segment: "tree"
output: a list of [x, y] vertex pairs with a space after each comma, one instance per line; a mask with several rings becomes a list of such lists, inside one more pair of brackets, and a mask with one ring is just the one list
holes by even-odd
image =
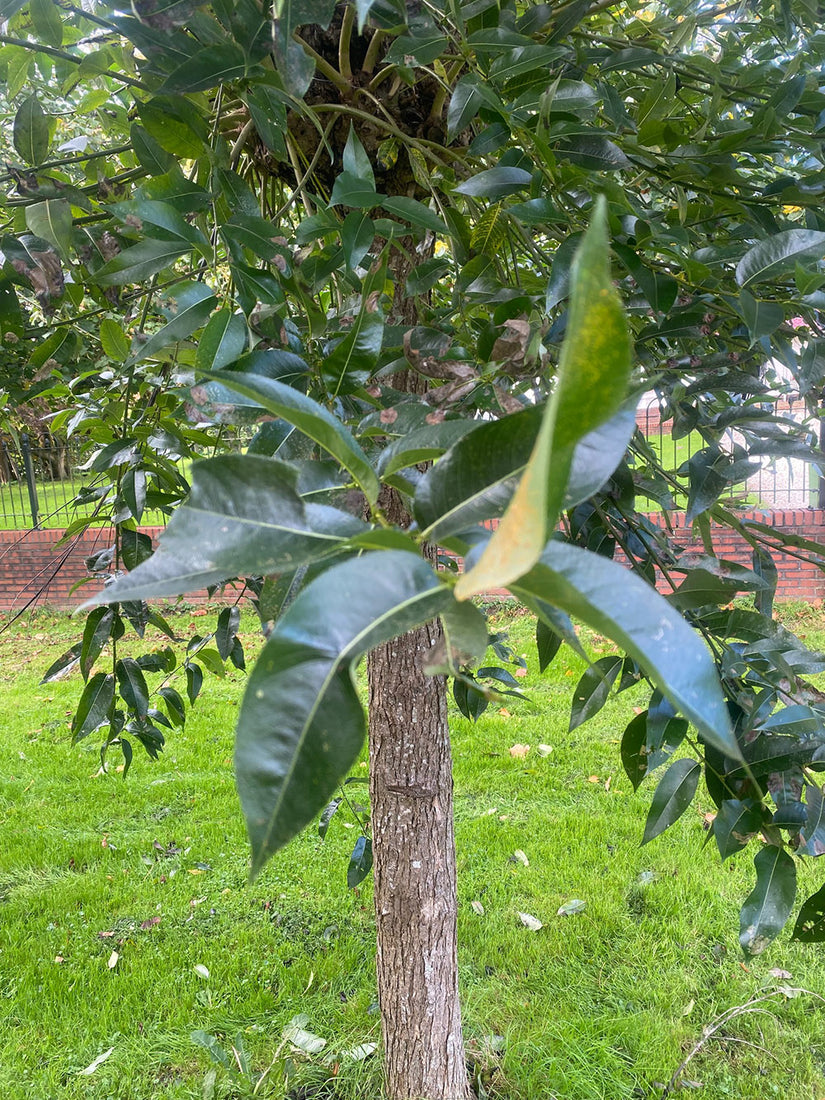
[[[375, 860], [378, 965], [388, 1097], [450, 1100], [467, 1095], [455, 966], [455, 886], [446, 677], [462, 710], [477, 717], [508, 672], [486, 664], [488, 625], [472, 597], [504, 584], [536, 614], [542, 664], [565, 642], [578, 647], [574, 617], [613, 637], [627, 656], [596, 661], [575, 690], [571, 728], [596, 713], [614, 684], [650, 683], [650, 707], [624, 731], [622, 758], [634, 786], [665, 763], [643, 839], [661, 834], [689, 805], [702, 775], [718, 809], [713, 831], [723, 859], [761, 833], [754, 890], [742, 908], [742, 948], [757, 953], [782, 929], [794, 906], [796, 856], [822, 853], [822, 699], [801, 677], [825, 664], [771, 618], [777, 549], [823, 564], [820, 547], [740, 516], [734, 494], [762, 456], [819, 458], [812, 433], [778, 414], [782, 388], [798, 388], [816, 414], [823, 381], [821, 160], [817, 17], [804, 3], [717, 10], [705, 5], [522, 4], [501, 0], [401, 5], [399, 0], [242, 3], [136, 0], [129, 17], [102, 2], [86, 9], [6, 0], [2, 59], [14, 121], [0, 311], [21, 363], [49, 350], [64, 425], [90, 447], [95, 509], [118, 524], [108, 584], [74, 652], [87, 682], [72, 729], [77, 739], [97, 731], [130, 762], [135, 738], [154, 755], [186, 711], [181, 694], [164, 678], [155, 707], [144, 673], [173, 667], [113, 657], [112, 672], [93, 671], [107, 640], [161, 618], [143, 601], [243, 579], [269, 639], [249, 679], [237, 731], [236, 770], [256, 871], [332, 799], [360, 750], [366, 726], [351, 674], [369, 652], [372, 835], [358, 838], [353, 881]], [[704, 445], [683, 470], [668, 470], [635, 428], [635, 401], [653, 388], [677, 433], [700, 432]], [[206, 670], [239, 653], [236, 611], [225, 608], [212, 637], [194, 640], [183, 666], [192, 703]], [[191, 493], [171, 459], [217, 440], [232, 421], [258, 428], [245, 454], [217, 454], [193, 467]], [[688, 556], [670, 531], [647, 516], [652, 501], [665, 514], [681, 501], [705, 549]], [[711, 520], [734, 527], [754, 547], [752, 570], [716, 558]], [[175, 511], [157, 553], [137, 528], [148, 507]], [[822, 939], [825, 893], [803, 903], [794, 934]], [[73, 131], [77, 111], [95, 118], [86, 137]], [[753, 594], [754, 607], [728, 606], [737, 593]]]

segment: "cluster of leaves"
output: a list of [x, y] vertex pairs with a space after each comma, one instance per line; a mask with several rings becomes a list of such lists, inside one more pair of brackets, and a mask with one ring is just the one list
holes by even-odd
[[[127, 621], [141, 640], [150, 625], [161, 631], [173, 644], [181, 642], [166, 618], [144, 601], [133, 600], [96, 608], [87, 616], [82, 639], [56, 660], [45, 673], [42, 684], [63, 678], [79, 667], [85, 685], [70, 726], [73, 744], [101, 730], [104, 735], [100, 753], [102, 769], [106, 770], [108, 749], [114, 744], [122, 751], [124, 778], [133, 760], [132, 739], [137, 740], [154, 760], [165, 745], [164, 731], [184, 727], [188, 705], [193, 707], [204, 683], [204, 671], [223, 678], [227, 659], [238, 669], [246, 668], [243, 647], [238, 634], [240, 612], [237, 604], [219, 611], [215, 632], [204, 636], [196, 634], [189, 639], [181, 662], [171, 644], [134, 657], [118, 655], [118, 643], [125, 634]], [[106, 646], [110, 649], [111, 672], [93, 671]], [[150, 689], [145, 674], [161, 674], [159, 683]], [[186, 698], [171, 683], [177, 677], [182, 677]]]
[[[88, 678], [74, 736], [104, 727], [107, 742], [129, 732], [156, 750], [160, 711], [149, 707], [141, 665], [116, 658], [123, 617], [145, 621], [142, 600], [245, 579], [269, 638], [245, 692], [235, 762], [256, 868], [324, 808], [360, 751], [365, 725], [351, 670], [370, 648], [439, 615], [446, 643], [433, 671], [454, 674], [458, 705], [480, 714], [479, 678], [513, 687], [484, 663], [489, 630], [472, 597], [505, 584], [537, 615], [542, 665], [565, 643], [578, 647], [573, 618], [615, 639], [628, 657], [597, 661], [575, 694], [573, 725], [596, 713], [613, 684], [651, 683], [650, 706], [626, 731], [621, 752], [634, 785], [667, 762], [644, 834], [650, 840], [687, 808], [702, 773], [719, 810], [713, 830], [724, 858], [760, 835], [756, 889], [743, 910], [742, 946], [760, 951], [793, 909], [796, 856], [821, 854], [823, 708], [803, 677], [825, 665], [771, 619], [777, 549], [823, 566], [822, 548], [739, 514], [729, 497], [764, 459], [819, 460], [810, 430], [778, 412], [779, 397], [794, 391], [817, 413], [825, 375], [823, 190], [821, 34], [806, 3], [753, 3], [736, 15], [682, 2], [615, 9], [574, 0], [558, 5], [488, 0], [406, 7], [395, 0], [277, 4], [135, 0], [131, 15], [106, 2], [66, 10], [49, 0], [1, 0], [0, 58], [13, 143], [2, 208], [0, 312], [4, 356], [61, 410], [54, 425], [83, 438], [100, 483], [91, 490], [118, 531], [109, 585], [76, 653]], [[676, 435], [699, 431], [706, 446], [681, 470], [667, 470], [635, 429], [635, 400], [652, 388]], [[637, 497], [684, 509], [705, 544], [699, 556], [635, 508]], [[735, 528], [754, 549], [753, 569], [733, 566], [714, 555], [712, 522]], [[146, 507], [176, 509], [156, 554], [138, 529]], [[796, 935], [825, 936], [825, 901], [818, 895], [804, 904]], [[226, 424], [253, 426], [246, 454], [218, 454]], [[467, 560], [460, 579], [420, 555], [434, 544]], [[191, 494], [173, 459], [210, 444], [217, 453], [193, 467]], [[90, 673], [105, 641], [112, 640], [113, 673]], [[198, 641], [184, 666], [195, 681], [206, 652]], [[215, 639], [220, 660], [236, 653], [219, 624]], [[752, 594], [754, 609], [729, 609], [737, 593]], [[161, 687], [169, 723], [180, 699]]]

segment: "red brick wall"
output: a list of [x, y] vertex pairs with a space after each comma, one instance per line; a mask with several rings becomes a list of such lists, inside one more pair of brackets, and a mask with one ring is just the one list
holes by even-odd
[[[84, 559], [112, 544], [112, 528], [97, 528], [77, 536], [61, 547], [55, 546], [63, 530], [15, 531], [0, 531], [0, 611], [19, 611], [29, 605], [46, 604], [61, 608], [77, 606], [97, 591], [98, 581], [91, 581], [72, 592], [73, 587], [87, 576]], [[799, 599], [819, 604], [825, 600], [825, 574], [812, 565], [777, 550], [774, 555], [779, 573], [777, 598], [781, 600]], [[825, 556], [825, 511], [816, 509], [795, 509], [782, 511], [742, 513], [740, 519], [753, 519], [785, 531], [791, 531], [822, 544]], [[713, 525], [711, 531], [716, 556], [751, 566], [752, 549], [740, 536], [724, 527]], [[688, 549], [702, 551], [701, 543], [695, 541], [690, 530], [685, 528], [684, 513], [677, 513], [671, 516], [677, 540]], [[146, 533], [156, 539], [162, 528], [145, 528]], [[654, 514], [649, 517], [654, 522], [662, 522], [662, 516]], [[203, 599], [205, 594], [199, 594], [186, 600]]]
[[[16, 612], [30, 605], [46, 604], [59, 608], [75, 607], [90, 597], [100, 588], [100, 583], [92, 579], [73, 592], [74, 586], [88, 577], [84, 560], [114, 544], [112, 527], [102, 527], [88, 530], [72, 538], [60, 547], [56, 545], [65, 531], [50, 529], [27, 531], [0, 531], [0, 610]], [[157, 527], [144, 529], [154, 539], [163, 529]]]
[[[792, 554], [771, 550], [779, 575], [776, 594], [778, 600], [803, 600], [820, 605], [825, 599], [825, 573], [809, 562], [800, 560]], [[744, 512], [737, 515], [743, 521], [752, 520], [772, 527], [780, 531], [794, 533], [821, 544], [823, 557], [825, 562], [825, 511], [818, 509], [788, 509], [782, 510]], [[752, 548], [739, 534], [724, 526], [711, 524], [711, 538], [716, 556], [752, 568]], [[703, 552], [702, 542], [695, 539], [691, 530], [686, 528], [684, 512], [671, 515], [676, 541], [691, 551]], [[649, 518], [655, 523], [664, 523], [661, 515], [652, 514]]]

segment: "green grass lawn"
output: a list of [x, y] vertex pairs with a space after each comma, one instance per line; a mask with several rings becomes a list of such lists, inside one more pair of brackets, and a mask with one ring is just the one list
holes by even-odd
[[[0, 1094], [6, 1100], [193, 1100], [201, 1096], [209, 1058], [189, 1037], [196, 1028], [229, 1040], [240, 1031], [257, 1069], [267, 1067], [291, 1018], [300, 1012], [334, 1052], [378, 1040], [371, 885], [347, 892], [346, 867], [356, 831], [342, 808], [322, 844], [313, 829], [293, 842], [249, 886], [245, 835], [231, 776], [232, 729], [244, 678], [239, 672], [208, 684], [184, 731], [170, 733], [167, 751], [156, 764], [138, 755], [128, 778], [98, 775], [97, 744], [69, 745], [66, 722], [80, 689], [79, 677], [39, 687], [41, 673], [77, 636], [78, 622], [41, 614], [15, 625], [3, 639], [4, 732], [0, 745]], [[467, 1039], [478, 1049], [500, 1035], [504, 1046], [490, 1086], [493, 1096], [515, 1100], [636, 1100], [654, 1097], [715, 1017], [759, 993], [792, 984], [825, 996], [825, 959], [820, 948], [792, 944], [789, 930], [762, 956], [745, 962], [738, 949], [738, 907], [752, 885], [751, 851], [721, 865], [704, 829], [707, 796], [650, 847], [638, 847], [651, 792], [647, 783], [634, 795], [619, 763], [618, 740], [638, 701], [625, 692], [587, 726], [567, 735], [570, 696], [584, 665], [565, 649], [540, 677], [529, 618], [510, 620], [511, 642], [528, 660], [524, 688], [532, 702], [494, 705], [475, 726], [453, 713], [459, 893], [460, 974]], [[825, 1005], [808, 994], [770, 1004], [770, 1013], [737, 1017], [708, 1043], [685, 1070], [702, 1100], [821, 1100], [825, 1095]], [[379, 1095], [380, 1066], [375, 1058], [340, 1062], [336, 1090], [295, 1094], [373, 1099]], [[818, 615], [802, 609], [790, 626], [821, 647], [825, 639]], [[815, 890], [822, 872], [806, 860], [800, 869], [800, 896]], [[304, 1087], [329, 1075], [316, 1058], [296, 1080]], [[220, 1070], [215, 1097], [242, 1096]], [[181, 632], [213, 621], [188, 612], [177, 621]], [[578, 916], [556, 915], [574, 897], [587, 903]], [[519, 922], [521, 911], [544, 922], [536, 933]], [[79, 1072], [112, 1047], [112, 1055], [88, 1076]], [[607, 653], [607, 643], [589, 636], [593, 654]], [[510, 754], [515, 744], [531, 746], [526, 757]]]

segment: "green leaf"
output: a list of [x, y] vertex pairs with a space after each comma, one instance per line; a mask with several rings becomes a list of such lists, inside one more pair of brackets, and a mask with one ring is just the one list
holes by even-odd
[[512, 587], [516, 595], [541, 600], [560, 608], [613, 640], [640, 664], [666, 697], [696, 726], [707, 742], [735, 760], [741, 760], [741, 753], [733, 733], [727, 708], [711, 656], [700, 637], [654, 589], [622, 566], [596, 554], [552, 540], [536, 567]]
[[216, 647], [222, 660], [228, 660], [240, 622], [240, 609], [236, 606], [223, 608], [219, 615], [215, 636]]
[[155, 596], [171, 596], [193, 591], [239, 576], [266, 575], [284, 571], [338, 552], [346, 539], [366, 529], [361, 521], [326, 505], [305, 504], [294, 488], [294, 471], [281, 462], [259, 456], [234, 454], [217, 457], [195, 464], [192, 473], [192, 488], [186, 502], [176, 510], [160, 539], [158, 550], [138, 568], [117, 579], [89, 602], [103, 603]]
[[53, 0], [30, 0], [29, 11], [35, 36], [37, 40], [53, 47], [60, 47], [63, 42], [63, 25], [59, 9]]
[[559, 364], [557, 384], [547, 404], [538, 437], [526, 469], [505, 514], [476, 565], [460, 577], [455, 590], [458, 599], [508, 584], [527, 572], [538, 559], [557, 520], [568, 479], [575, 443], [611, 417], [618, 409], [626, 395], [631, 359], [631, 344], [622, 305], [610, 278], [607, 206], [601, 197], [574, 261], [570, 315]]
[[346, 171], [344, 171], [336, 176], [329, 202], [329, 206], [344, 205], [363, 210], [369, 210], [382, 203], [385, 196], [376, 192], [374, 185], [367, 181]]
[[78, 642], [51, 664], [39, 683], [41, 685], [63, 679], [70, 674], [79, 661], [82, 648], [82, 642]]
[[496, 200], [530, 186], [532, 175], [522, 168], [506, 166], [499, 166], [494, 168], [481, 171], [467, 180], [457, 185], [454, 189], [456, 193], [474, 197]]
[[441, 615], [448, 655], [448, 662], [452, 667], [483, 658], [486, 653], [489, 641], [487, 620], [483, 612], [469, 601], [459, 602], [455, 600], [444, 609]]
[[104, 352], [110, 359], [122, 364], [128, 359], [130, 350], [130, 343], [120, 324], [111, 318], [105, 318], [100, 322], [99, 333], [100, 341]]
[[447, 235], [447, 228], [441, 218], [427, 206], [418, 200], [408, 197], [401, 196], [397, 197], [384, 198], [381, 204], [384, 210], [399, 217], [410, 224], [422, 227], [443, 235]]
[[186, 252], [190, 251], [190, 246], [178, 241], [161, 241], [147, 238], [137, 244], [126, 249], [102, 266], [92, 277], [99, 286], [114, 286], [142, 283], [172, 264]]
[[825, 884], [819, 890], [805, 900], [800, 909], [794, 929], [792, 939], [799, 942], [814, 943], [825, 942]]
[[338, 797], [331, 800], [325, 808], [320, 817], [318, 827], [318, 834], [321, 839], [325, 839], [332, 818], [343, 802], [343, 797]]
[[137, 345], [129, 361], [135, 363], [155, 356], [163, 349], [189, 337], [204, 325], [217, 302], [216, 298], [209, 287], [199, 282], [181, 283], [169, 291], [165, 312], [172, 318], [160, 329], [151, 335], [145, 343]]
[[478, 85], [478, 77], [473, 74], [461, 76], [452, 92], [447, 112], [447, 135], [450, 140], [458, 133], [464, 130], [475, 117], [484, 102], [484, 97]]
[[364, 880], [371, 870], [373, 862], [372, 843], [370, 838], [362, 836], [357, 839], [351, 855], [347, 871], [347, 887], [353, 890]]
[[538, 619], [536, 626], [536, 643], [539, 661], [539, 669], [542, 673], [550, 666], [562, 643], [562, 638], [548, 626], [543, 619]]
[[[517, 478], [525, 469], [541, 427], [543, 409], [532, 407], [490, 423], [463, 422], [468, 428], [418, 484], [414, 504], [416, 518], [426, 537], [436, 542], [468, 529], [476, 523], [503, 515], [517, 487]], [[627, 443], [635, 428], [635, 412], [628, 407], [576, 443], [561, 507], [569, 508], [597, 492], [613, 472], [625, 453]], [[424, 451], [428, 437], [426, 429], [420, 429], [391, 445], [378, 462], [382, 476], [388, 477], [397, 460], [402, 461], [407, 447], [421, 446]], [[450, 425], [462, 422], [445, 421], [432, 436], [434, 442], [458, 430]]]
[[366, 456], [342, 422], [315, 401], [291, 387], [274, 380], [249, 374], [241, 376], [232, 371], [203, 371], [203, 377], [223, 383], [230, 390], [252, 399], [271, 412], [292, 424], [336, 458], [353, 476], [371, 504], [377, 503], [379, 481]]
[[623, 657], [612, 655], [598, 659], [585, 672], [580, 679], [573, 695], [569, 725], [569, 733], [588, 720], [601, 710], [607, 700], [613, 684], [623, 664]]
[[382, 451], [377, 464], [377, 472], [382, 479], [386, 479], [398, 471], [415, 465], [433, 460], [441, 455], [460, 439], [476, 429], [476, 425], [471, 421], [461, 419], [444, 421], [405, 433]]
[[246, 347], [248, 336], [247, 324], [243, 316], [232, 312], [230, 308], [224, 307], [214, 314], [207, 323], [199, 339], [196, 353], [195, 366], [198, 371], [223, 369], [242, 355]]
[[559, 160], [565, 160], [590, 171], [616, 171], [632, 168], [631, 162], [617, 144], [607, 138], [596, 134], [582, 136], [562, 142], [555, 151]]
[[334, 566], [307, 586], [278, 622], [250, 676], [239, 718], [235, 755], [237, 783], [252, 845], [252, 872], [256, 875], [268, 858], [315, 817], [356, 760], [365, 734], [364, 714], [354, 684], [354, 665], [371, 648], [437, 616], [451, 598], [427, 562], [415, 555], [397, 551], [373, 552]]
[[182, 698], [176, 689], [168, 685], [164, 685], [158, 689], [158, 693], [165, 701], [169, 718], [173, 725], [180, 727], [184, 727], [186, 715], [185, 706]]
[[723, 861], [746, 847], [750, 839], [760, 831], [762, 822], [757, 803], [751, 799], [744, 801], [734, 799], [727, 799], [720, 804], [713, 825], [713, 833], [720, 853], [720, 857]]
[[797, 850], [799, 854], [815, 857], [825, 854], [825, 801], [822, 790], [816, 784], [806, 784], [805, 788], [806, 806], [806, 820], [800, 832], [800, 845]]
[[764, 336], [769, 336], [783, 323], [785, 316], [785, 311], [782, 304], [757, 300], [743, 288], [739, 294], [737, 307], [748, 328], [752, 342]]
[[114, 698], [114, 677], [101, 672], [94, 675], [87, 683], [79, 701], [71, 726], [72, 740], [73, 744], [85, 737], [101, 726], [109, 722], [111, 709]]
[[121, 553], [124, 565], [130, 571], [136, 570], [140, 564], [150, 558], [153, 550], [151, 537], [146, 533], [121, 527], [119, 534]]
[[352, 123], [351, 122], [346, 144], [343, 153], [343, 170], [355, 178], [367, 183], [371, 189], [375, 191], [375, 178], [373, 168], [368, 155], [365, 150]]
[[825, 255], [825, 232], [806, 229], [792, 229], [777, 233], [751, 248], [738, 263], [735, 274], [737, 283], [744, 287], [792, 273], [798, 260], [805, 258], [821, 260]]
[[352, 271], [359, 266], [371, 247], [375, 238], [375, 231], [373, 221], [364, 214], [358, 211], [352, 211], [347, 215], [341, 227], [341, 241], [347, 265]]
[[676, 761], [670, 766], [660, 782], [653, 797], [645, 826], [642, 844], [646, 844], [671, 826], [684, 812], [692, 801], [696, 791], [701, 772], [699, 763], [690, 759], [684, 758]]
[[648, 772], [646, 740], [647, 728], [647, 711], [635, 716], [626, 727], [622, 738], [620, 751], [623, 767], [635, 792]]
[[177, 161], [173, 154], [164, 149], [144, 128], [137, 123], [132, 123], [130, 130], [130, 137], [135, 155], [143, 168], [152, 176], [160, 176], [177, 169]]
[[64, 259], [69, 259], [72, 251], [72, 241], [73, 219], [69, 203], [66, 199], [50, 199], [26, 207], [26, 224], [33, 234], [46, 240], [57, 250]]
[[327, 383], [330, 395], [334, 397], [341, 393], [351, 392], [356, 386], [365, 382], [374, 369], [381, 351], [384, 333], [384, 320], [383, 315], [363, 307], [350, 330], [323, 361], [322, 371]]
[[32, 94], [26, 98], [16, 112], [13, 125], [12, 139], [15, 149], [26, 164], [36, 166], [45, 160], [49, 146], [49, 121], [40, 104], [36, 95]]
[[185, 668], [187, 687], [187, 696], [191, 705], [194, 705], [203, 685], [203, 671], [199, 666], [188, 661]]
[[112, 204], [109, 208], [118, 219], [128, 226], [139, 225], [142, 230], [147, 224], [162, 231], [161, 236], [167, 237], [177, 242], [184, 242], [200, 251], [206, 258], [211, 258], [212, 249], [203, 233], [195, 226], [191, 225], [181, 213], [169, 202], [147, 199], [138, 199]]
[[793, 859], [784, 849], [768, 844], [756, 854], [754, 861], [757, 877], [755, 888], [745, 901], [740, 912], [740, 944], [747, 955], [756, 955], [762, 953], [783, 928], [793, 907], [796, 890], [796, 868]]
[[113, 609], [106, 607], [98, 607], [88, 615], [84, 629], [80, 657], [80, 668], [84, 680], [88, 681], [91, 670], [94, 664], [111, 635], [114, 616]]
[[128, 708], [132, 710], [141, 718], [147, 717], [149, 702], [148, 690], [144, 676], [137, 662], [131, 658], [124, 658], [116, 662], [115, 669], [120, 695]]
[[233, 43], [225, 42], [218, 45], [208, 46], [195, 53], [171, 72], [159, 90], [159, 94], [193, 93], [214, 88], [221, 84], [242, 79], [246, 74], [246, 60], [242, 49]]

